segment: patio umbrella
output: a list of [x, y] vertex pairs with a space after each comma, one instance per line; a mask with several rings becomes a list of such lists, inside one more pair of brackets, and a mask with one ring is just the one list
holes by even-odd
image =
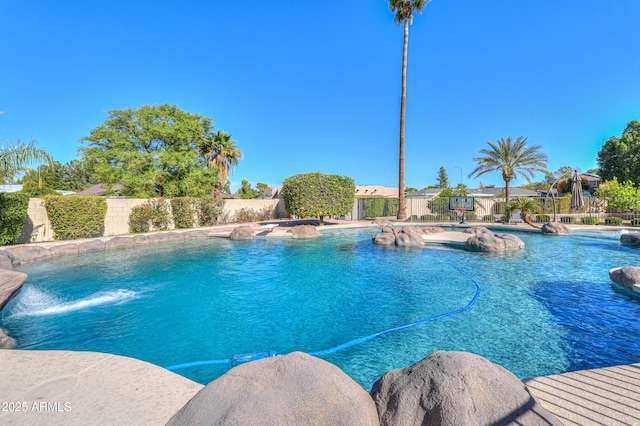
[[571, 190], [572, 194], [570, 204], [571, 209], [582, 209], [584, 206], [584, 201], [581, 182], [580, 177], [577, 170], [575, 170], [572, 182]]

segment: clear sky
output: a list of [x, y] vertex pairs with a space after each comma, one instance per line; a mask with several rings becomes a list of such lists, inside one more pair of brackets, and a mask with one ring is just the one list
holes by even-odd
[[[232, 1], [45, 0], [3, 0], [0, 6], [0, 112], [0, 141], [34, 138], [61, 163], [76, 158], [80, 139], [105, 120], [109, 110], [167, 103], [212, 118], [216, 128], [230, 132], [244, 156], [231, 178], [235, 190], [241, 180], [278, 185], [290, 175], [315, 171], [348, 175], [360, 185], [397, 186], [402, 29], [396, 26], [386, 0], [345, 0], [281, 2], [258, 0]], [[444, 165], [454, 186], [462, 179], [467, 186], [503, 183], [498, 172], [472, 180], [467, 178], [479, 149], [502, 137], [528, 136], [530, 144], [542, 145], [552, 171], [566, 165], [586, 170], [596, 167], [596, 154], [608, 137], [621, 134], [629, 120], [640, 119], [639, 0], [549, 0], [535, 1], [493, 0], [433, 0], [410, 26], [406, 139], [406, 185], [420, 188], [436, 182], [438, 168]]]

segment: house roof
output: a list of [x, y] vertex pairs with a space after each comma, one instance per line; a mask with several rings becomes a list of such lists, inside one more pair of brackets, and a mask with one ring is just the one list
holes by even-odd
[[[72, 195], [85, 196], [106, 196], [106, 189], [103, 184], [98, 184]], [[113, 191], [118, 191], [122, 189], [124, 185], [118, 184], [113, 185]]]

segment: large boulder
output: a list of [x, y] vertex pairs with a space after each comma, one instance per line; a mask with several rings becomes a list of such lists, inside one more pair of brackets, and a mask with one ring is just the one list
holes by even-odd
[[0, 250], [0, 269], [13, 270], [13, 266], [17, 266], [21, 263], [20, 262], [16, 257], [9, 252], [2, 250]]
[[258, 424], [281, 425], [378, 425], [378, 416], [372, 399], [361, 387], [337, 367], [325, 361], [300, 352], [295, 352], [285, 356], [271, 357], [237, 366], [218, 379], [210, 383], [190, 400], [170, 421], [167, 425], [251, 425]]
[[426, 227], [422, 227], [420, 228], [423, 234], [427, 235], [440, 233], [444, 233], [445, 231], [442, 227], [434, 226], [430, 226]]
[[254, 240], [254, 232], [251, 226], [243, 225], [241, 226], [235, 227], [229, 236], [231, 240]]
[[611, 280], [631, 290], [635, 291], [640, 292], [640, 267], [630, 266], [623, 266], [625, 267], [614, 268], [609, 271], [609, 275]]
[[372, 241], [374, 244], [383, 245], [395, 245], [396, 237], [396, 235], [392, 232], [384, 232], [384, 229], [383, 232], [381, 232], [377, 234], [373, 237]]
[[371, 393], [378, 409], [381, 425], [401, 425], [405, 426], [418, 425], [503, 425], [507, 424], [530, 425], [562, 425], [557, 419], [533, 399], [523, 382], [507, 370], [477, 355], [463, 352], [451, 352], [437, 351], [418, 363], [405, 368], [391, 371], [382, 376], [373, 386]]
[[2, 310], [9, 301], [18, 294], [27, 278], [27, 274], [20, 272], [2, 269], [0, 269], [0, 310]]
[[405, 226], [397, 233], [395, 241], [396, 246], [401, 247], [420, 247], [424, 246], [424, 240], [422, 236], [423, 234], [421, 230], [415, 227], [411, 226]]
[[315, 226], [311, 225], [297, 225], [286, 231], [291, 234], [292, 238], [297, 239], [307, 239], [316, 238], [321, 235], [317, 230]]
[[636, 247], [640, 247], [640, 233], [634, 233], [626, 233], [621, 235], [620, 238], [620, 243], [627, 246]]
[[495, 235], [491, 233], [483, 232], [472, 235], [465, 243], [465, 249], [469, 251], [480, 252], [502, 252], [519, 250], [524, 249], [525, 246], [523, 241], [517, 236], [510, 234], [505, 234]]
[[571, 234], [571, 230], [565, 225], [561, 223], [553, 222], [549, 222], [551, 223], [546, 223], [542, 226], [541, 230], [542, 234], [547, 235], [567, 235]]
[[7, 335], [1, 327], [0, 330], [0, 349], [11, 349], [15, 348], [16, 344], [16, 340], [13, 338]]

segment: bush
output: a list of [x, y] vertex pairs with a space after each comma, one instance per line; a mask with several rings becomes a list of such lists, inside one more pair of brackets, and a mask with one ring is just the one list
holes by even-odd
[[180, 198], [172, 198], [170, 201], [173, 217], [174, 224], [177, 229], [192, 228], [196, 225], [199, 215], [200, 199], [189, 197], [182, 197]]
[[29, 199], [27, 195], [16, 193], [0, 193], [0, 246], [7, 245], [16, 244], [21, 234], [27, 214]]
[[423, 215], [419, 218], [423, 221], [428, 222], [432, 222], [436, 220], [436, 216], [434, 215], [428, 214], [430, 215]]
[[156, 230], [164, 230], [168, 229], [171, 221], [171, 217], [168, 208], [167, 203], [162, 199], [158, 199], [154, 200], [150, 200], [146, 203], [142, 205], [134, 207], [131, 212], [129, 218], [129, 228], [132, 233], [148, 232]]
[[588, 216], [587, 217], [583, 217], [581, 218], [581, 222], [582, 224], [593, 225], [597, 225], [600, 221], [598, 217]]
[[438, 214], [436, 218], [438, 222], [448, 221], [450, 220], [450, 216], [447, 214]]
[[283, 183], [283, 193], [286, 212], [301, 218], [314, 217], [319, 217], [321, 222], [325, 216], [340, 216], [349, 213], [353, 208], [355, 196], [355, 187], [354, 180], [346, 176], [332, 175], [317, 173], [310, 173], [306, 174], [299, 174], [285, 179]]
[[102, 197], [88, 196], [45, 196], [44, 201], [50, 223], [54, 232], [56, 240], [67, 240], [97, 237], [103, 235], [104, 225], [104, 221], [107, 210], [106, 200]]
[[223, 199], [201, 199], [199, 209], [198, 222], [199, 226], [212, 226], [217, 223], [223, 212], [224, 206], [225, 203]]
[[413, 222], [417, 222], [418, 220], [418, 216], [416, 215], [412, 215], [409, 217], [409, 221]]
[[496, 216], [492, 215], [484, 215], [482, 219], [483, 222], [495, 222], [496, 220]]
[[635, 218], [631, 220], [631, 225], [635, 227], [640, 226], [640, 218]]
[[496, 201], [493, 206], [492, 208], [492, 212], [494, 215], [497, 214], [504, 214], [507, 206], [506, 201]]
[[266, 206], [260, 210], [256, 210], [248, 208], [243, 208], [236, 212], [231, 222], [239, 223], [243, 223], [263, 221], [273, 219], [273, 207], [269, 206]]
[[471, 211], [466, 211], [464, 214], [465, 219], [469, 221], [477, 221], [477, 215], [475, 212]]
[[574, 224], [576, 223], [576, 218], [572, 216], [564, 216], [560, 218], [561, 223], [565, 223]]
[[620, 226], [624, 223], [624, 219], [620, 217], [610, 216], [605, 218], [605, 224], [607, 225], [616, 226]]

